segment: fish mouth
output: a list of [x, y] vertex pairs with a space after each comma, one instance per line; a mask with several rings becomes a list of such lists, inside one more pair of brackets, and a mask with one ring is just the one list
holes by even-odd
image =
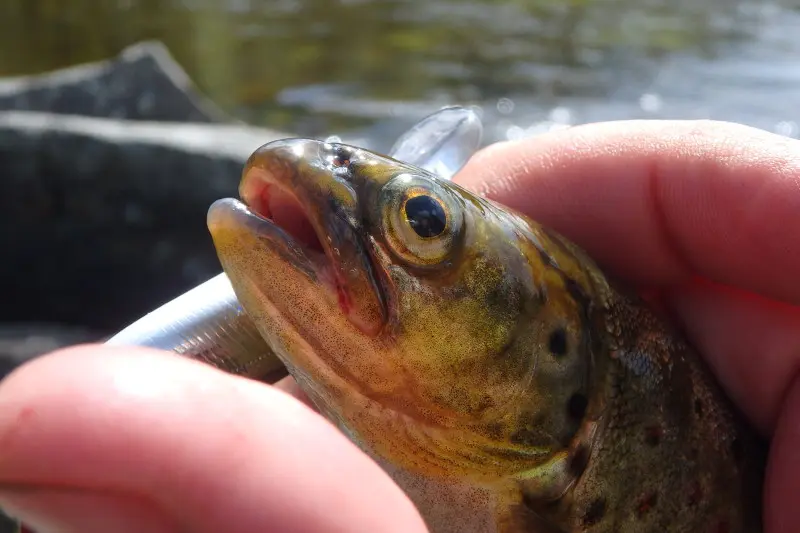
[[278, 259], [280, 263], [302, 273], [334, 297], [340, 310], [358, 330], [373, 337], [386, 324], [387, 310], [384, 296], [370, 253], [370, 244], [360, 223], [357, 193], [348, 179], [344, 158], [355, 149], [308, 139], [288, 139], [269, 143], [256, 150], [246, 163], [239, 189], [241, 201], [229, 198], [216, 201], [209, 209], [207, 222], [225, 270], [261, 269], [253, 263], [259, 259], [251, 256], [248, 266], [237, 265], [237, 254], [241, 255], [242, 239], [253, 238], [259, 241], [262, 251]]

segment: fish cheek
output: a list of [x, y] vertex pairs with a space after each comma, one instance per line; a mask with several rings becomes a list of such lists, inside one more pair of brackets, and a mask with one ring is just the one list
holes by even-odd
[[529, 356], [535, 358], [534, 368], [526, 392], [526, 399], [518, 413], [515, 430], [510, 437], [514, 444], [526, 446], [540, 446], [545, 445], [554, 449], [562, 449], [568, 447], [583, 422], [589, 403], [589, 378], [592, 356], [576, 303], [558, 293], [551, 292], [530, 327], [533, 338], [528, 346]]
[[403, 301], [402, 331], [398, 338], [403, 356], [399, 363], [403, 365], [406, 374], [415, 378], [419, 393], [445, 408], [458, 410], [465, 414], [477, 407], [499, 378], [498, 373], [503, 370], [495, 365], [487, 366], [487, 359], [504, 344], [513, 326], [512, 322], [495, 320], [487, 317], [480, 301], [469, 298], [457, 298], [450, 294], [418, 292], [404, 294]]
[[396, 291], [398, 333], [396, 337], [404, 373], [415, 381], [418, 400], [435, 409], [441, 409], [460, 418], [480, 420], [486, 411], [519, 396], [519, 377], [529, 374], [531, 358], [509, 359], [508, 349], [516, 338], [518, 321], [524, 306], [524, 295], [502, 264], [490, 257], [472, 255], [459, 262], [456, 269], [423, 275], [404, 274], [397, 269], [393, 271], [393, 286], [403, 288]]

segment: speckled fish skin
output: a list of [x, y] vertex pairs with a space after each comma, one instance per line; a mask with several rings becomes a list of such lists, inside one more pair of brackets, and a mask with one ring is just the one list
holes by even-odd
[[[761, 496], [764, 462], [763, 443], [732, 406], [696, 352], [633, 295], [610, 281], [584, 252], [564, 238], [521, 215], [423, 171], [358, 148], [298, 139], [269, 143], [254, 153], [246, 165], [240, 190], [243, 203], [228, 198], [213, 204], [207, 221], [220, 259], [240, 301], [296, 380], [323, 413], [390, 473], [416, 504], [432, 532], [561, 533], [756, 533], [761, 531]], [[273, 186], [291, 194], [303, 206], [325, 252], [314, 251], [256, 212]], [[444, 225], [421, 237], [408, 220], [420, 221], [407, 200], [421, 196], [432, 198], [442, 210]]]

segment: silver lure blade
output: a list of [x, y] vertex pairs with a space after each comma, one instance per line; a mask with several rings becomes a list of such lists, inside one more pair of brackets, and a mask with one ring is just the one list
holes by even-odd
[[451, 179], [466, 163], [479, 147], [482, 139], [483, 129], [481, 119], [473, 109], [455, 106], [444, 108], [424, 119], [410, 129], [399, 138], [390, 151], [391, 157], [427, 170], [445, 179]]
[[142, 346], [171, 351], [194, 359], [198, 359], [231, 373], [256, 378], [264, 378], [274, 372], [282, 370], [282, 365], [273, 354], [239, 303], [226, 275], [221, 273], [144, 316], [106, 341], [108, 345]]
[[[271, 382], [284, 371], [283, 365], [264, 340], [239, 303], [226, 275], [222, 273], [165, 304], [138, 320], [105, 342], [110, 345], [142, 346], [171, 351], [190, 358], [201, 360], [228, 372]], [[447, 107], [424, 119], [400, 137], [389, 153], [390, 157], [425, 169], [449, 180], [479, 147], [482, 130], [480, 118], [474, 111], [463, 107]]]

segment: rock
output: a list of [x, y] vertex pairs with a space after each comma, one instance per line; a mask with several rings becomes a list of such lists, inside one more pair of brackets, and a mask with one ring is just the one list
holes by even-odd
[[280, 132], [246, 126], [125, 121], [30, 112], [0, 112], [0, 227], [0, 247], [4, 255], [0, 267], [0, 291], [7, 305], [0, 306], [0, 322], [41, 322], [86, 328], [110, 334], [171, 298], [218, 273], [221, 269], [205, 225], [206, 209], [218, 198], [235, 195], [244, 161], [259, 145], [288, 135]]
[[0, 325], [0, 380], [21, 364], [40, 355], [50, 352], [59, 348], [75, 344], [98, 341], [103, 336], [85, 329], [64, 327], [56, 325], [25, 323], [21, 324], [6, 324]]
[[115, 58], [99, 62], [76, 66], [39, 75], [0, 79], [0, 110], [33, 111], [134, 120], [193, 122], [199, 123], [232, 122], [231, 118], [212, 102], [199, 93], [186, 73], [174, 60], [161, 42], [141, 42], [125, 49]]

